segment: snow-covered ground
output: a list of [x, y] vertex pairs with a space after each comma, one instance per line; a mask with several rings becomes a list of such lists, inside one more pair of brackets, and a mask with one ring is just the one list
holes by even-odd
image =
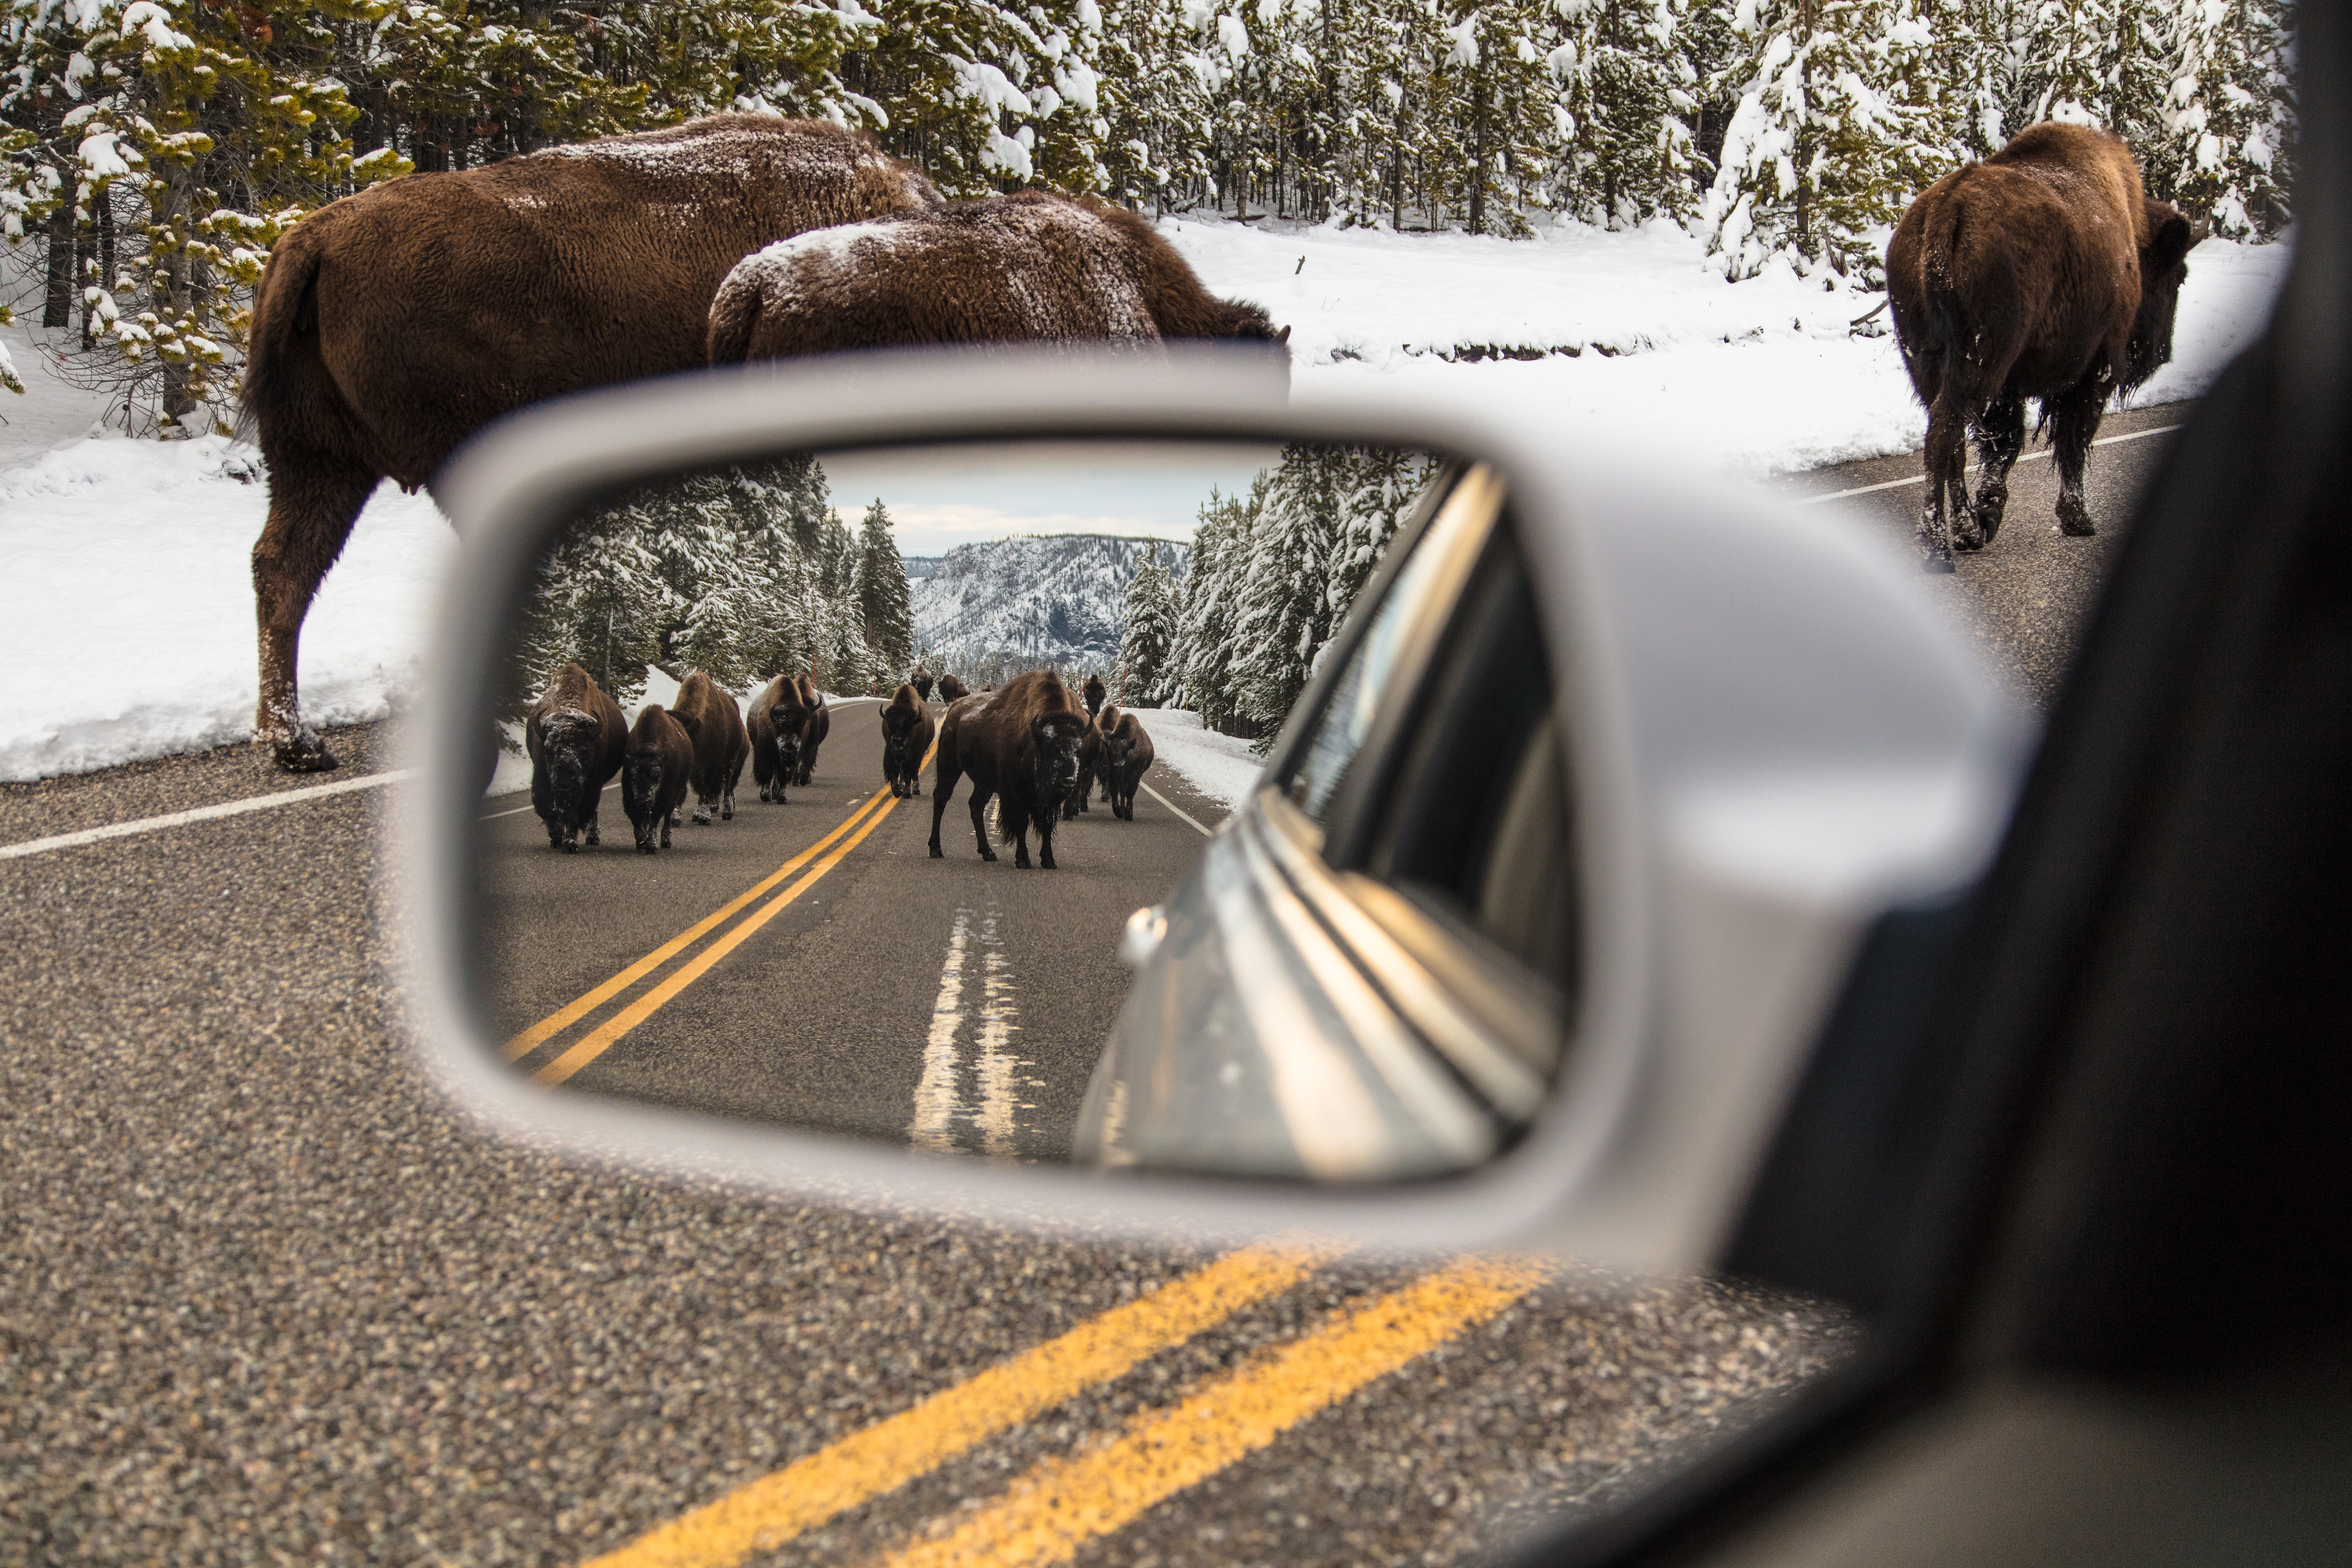
[[1169, 768], [1202, 794], [1236, 810], [1249, 797], [1264, 764], [1252, 751], [1252, 742], [1202, 729], [1197, 714], [1181, 709], [1134, 710], [1153, 741], [1156, 765]]
[[[1455, 404], [1535, 411], [1582, 434], [1620, 428], [1648, 445], [1667, 437], [1686, 460], [1756, 477], [1914, 449], [1926, 430], [1890, 338], [1849, 335], [1884, 295], [1824, 290], [1780, 266], [1734, 286], [1706, 265], [1702, 243], [1669, 222], [1620, 234], [1565, 224], [1528, 240], [1169, 220], [1162, 228], [1214, 292], [1255, 300], [1290, 328], [1296, 387], [1376, 379]], [[2135, 399], [2147, 405], [2195, 395], [2261, 331], [2291, 252], [2286, 244], [2248, 247], [2210, 239], [2194, 252], [2179, 307], [2174, 359]], [[1527, 361], [1494, 357], [1496, 350], [1543, 354]]]
[[[1876, 297], [1822, 292], [1783, 270], [1733, 286], [1703, 267], [1698, 243], [1668, 225], [1613, 235], [1567, 226], [1528, 241], [1170, 221], [1165, 229], [1216, 291], [1257, 300], [1290, 327], [1299, 387], [1379, 377], [1475, 408], [1481, 400], [1551, 414], [1564, 429], [1670, 434], [1686, 459], [1761, 475], [1910, 448], [1925, 428], [1887, 339], [1847, 335]], [[171, 445], [89, 434], [107, 411], [100, 398], [58, 382], [23, 324], [0, 331], [30, 395], [0, 394], [0, 644], [11, 678], [0, 700], [0, 780], [26, 779], [218, 744], [245, 735], [257, 693], [247, 555], [266, 507], [247, 451], [217, 437]], [[400, 699], [425, 648], [429, 606], [453, 539], [429, 500], [384, 489], [373, 500], [308, 621], [300, 672], [306, 711], [320, 722], [380, 718]], [[2150, 403], [2195, 395], [2259, 331], [2288, 258], [2287, 248], [2208, 242], [2192, 255], [2172, 363], [2138, 398]], [[1255, 766], [1198, 731], [1162, 755], [1211, 794], [1244, 791]], [[1491, 357], [1492, 349], [1542, 354], [1529, 362]]]

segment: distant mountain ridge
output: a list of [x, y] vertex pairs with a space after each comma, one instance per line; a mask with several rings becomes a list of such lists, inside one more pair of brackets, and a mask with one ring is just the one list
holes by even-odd
[[1148, 549], [1155, 548], [1181, 582], [1189, 560], [1190, 545], [1181, 542], [1097, 534], [1020, 536], [957, 547], [941, 557], [923, 558], [931, 570], [918, 578], [909, 572], [916, 644], [934, 670], [992, 677], [1019, 668], [1049, 666], [1108, 669], [1115, 664], [1124, 630], [1123, 606], [1128, 585]]

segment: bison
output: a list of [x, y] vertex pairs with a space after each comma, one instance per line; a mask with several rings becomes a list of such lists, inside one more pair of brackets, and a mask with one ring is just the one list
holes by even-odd
[[692, 818], [697, 825], [709, 826], [714, 807], [722, 820], [732, 820], [733, 792], [751, 750], [746, 726], [736, 700], [699, 669], [688, 674], [668, 711], [691, 739], [694, 752], [691, 783], [697, 801]]
[[[1945, 176], [1918, 198], [1900, 220], [1887, 252], [1888, 292], [1898, 344], [1915, 392], [1930, 416], [1923, 457], [1927, 484], [1916, 538], [1928, 571], [1952, 572], [1952, 550], [1978, 551], [1993, 540], [2003, 518], [2008, 476], [2024, 444], [2024, 400], [2033, 397], [2053, 430], [2062, 490], [2056, 508], [2061, 532], [2080, 537], [2095, 531], [2083, 492], [2087, 454], [2110, 396], [2137, 388], [2170, 358], [2176, 305], [2197, 233], [2172, 205], [2145, 196], [2137, 166], [2119, 139], [2085, 127], [2047, 122], [2025, 129], [1999, 153]], [[1965, 489], [1965, 439], [1973, 432], [1983, 469], [1973, 509]]]
[[1089, 750], [1091, 763], [1088, 776], [1099, 785], [1101, 800], [1112, 801], [1114, 782], [1108, 753], [1101, 744], [1116, 728], [1127, 711], [1115, 704], [1106, 704], [1094, 721], [1095, 743]]
[[808, 676], [780, 675], [767, 684], [751, 704], [750, 732], [754, 776], [762, 801], [785, 804], [787, 786], [807, 786], [819, 745], [829, 731], [829, 713], [824, 698]]
[[728, 112], [659, 130], [548, 150], [460, 173], [415, 174], [339, 199], [310, 214], [278, 240], [254, 299], [242, 412], [267, 459], [270, 510], [252, 555], [261, 668], [256, 737], [273, 745], [278, 765], [297, 772], [333, 767], [336, 760], [300, 716], [296, 676], [299, 631], [317, 589], [381, 478], [417, 489], [474, 431], [522, 405], [606, 384], [687, 370], [706, 363], [709, 304], [740, 258], [792, 234], [939, 204], [939, 194], [920, 174], [882, 153], [866, 136], [825, 122]]
[[1092, 785], [1097, 775], [1097, 763], [1101, 735], [1099, 726], [1090, 721], [1081, 739], [1077, 778], [1063, 800], [1062, 815], [1063, 820], [1074, 820], [1076, 816], [1088, 811]]
[[1098, 672], [1089, 672], [1083, 688], [1083, 694], [1085, 706], [1090, 721], [1096, 718], [1103, 706], [1107, 692]]
[[709, 310], [709, 359], [714, 364], [797, 356], [872, 346], [1094, 340], [1141, 345], [1179, 339], [1238, 341], [1263, 350], [1288, 370], [1287, 327], [1276, 332], [1263, 308], [1211, 295], [1179, 253], [1139, 215], [1088, 199], [1033, 191], [913, 210], [778, 242], [742, 260], [719, 287]]
[[883, 773], [895, 796], [919, 796], [919, 775], [938, 726], [912, 683], [902, 684], [890, 703], [879, 712], [884, 746]]
[[951, 673], [941, 675], [938, 682], [938, 692], [940, 699], [944, 705], [950, 705], [969, 694], [968, 689], [961, 680]]
[[913, 686], [921, 702], [928, 703], [931, 697], [935, 679], [926, 668], [918, 666], [910, 675], [908, 683]]
[[531, 794], [532, 806], [546, 826], [551, 847], [567, 854], [576, 853], [582, 829], [590, 847], [601, 843], [597, 818], [602, 791], [621, 767], [629, 733], [626, 719], [616, 703], [576, 661], [562, 667], [529, 715], [525, 729], [526, 746], [532, 765]]
[[1134, 819], [1134, 797], [1143, 773], [1151, 766], [1155, 754], [1152, 740], [1133, 711], [1123, 712], [1114, 728], [1102, 734], [1100, 767], [1110, 783], [1109, 796], [1115, 816], [1129, 821]]
[[622, 775], [625, 811], [633, 826], [637, 849], [649, 855], [671, 847], [671, 826], [691, 784], [695, 758], [694, 744], [684, 727], [658, 704], [646, 705], [627, 737]]
[[1026, 833], [1034, 824], [1039, 837], [1039, 867], [1055, 869], [1052, 841], [1059, 805], [1078, 782], [1078, 752], [1087, 723], [1085, 713], [1059, 676], [1050, 671], [1033, 671], [1015, 678], [998, 690], [963, 699], [950, 709], [940, 728], [929, 857], [941, 858], [940, 821], [959, 779], [967, 773], [973, 781], [970, 809], [980, 854], [986, 862], [998, 858], [990, 845], [984, 807], [992, 795], [997, 798], [1000, 839], [1015, 846], [1015, 867], [1030, 867]]

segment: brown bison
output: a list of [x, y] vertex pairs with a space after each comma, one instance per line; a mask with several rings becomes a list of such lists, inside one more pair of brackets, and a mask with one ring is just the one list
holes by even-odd
[[1127, 711], [1115, 704], [1107, 704], [1094, 720], [1094, 744], [1088, 749], [1091, 764], [1087, 776], [1099, 785], [1101, 798], [1108, 803], [1113, 799], [1114, 780], [1108, 755], [1101, 744], [1117, 728]]
[[824, 698], [807, 675], [778, 675], [765, 687], [751, 704], [750, 731], [753, 772], [761, 801], [785, 804], [788, 785], [808, 785], [818, 748], [829, 731], [829, 712]]
[[551, 848], [576, 854], [582, 828], [590, 847], [601, 843], [597, 818], [602, 791], [622, 765], [629, 732], [626, 718], [617, 704], [579, 663], [567, 663], [556, 674], [526, 720], [526, 748], [532, 764], [531, 805], [546, 826]]
[[1089, 799], [1094, 782], [1097, 778], [1101, 733], [1097, 724], [1090, 722], [1081, 737], [1078, 774], [1072, 787], [1064, 797], [1062, 815], [1064, 820], [1074, 820], [1076, 816], [1089, 811]]
[[671, 847], [671, 826], [691, 784], [695, 754], [693, 742], [684, 728], [661, 706], [648, 703], [629, 733], [621, 771], [625, 810], [634, 828], [637, 849], [648, 855]]
[[989, 843], [985, 808], [992, 795], [997, 799], [1000, 839], [1015, 846], [1015, 866], [1029, 868], [1027, 832], [1034, 824], [1039, 837], [1039, 867], [1056, 868], [1051, 842], [1059, 805], [1078, 781], [1078, 752], [1087, 720], [1066, 684], [1052, 671], [1034, 671], [1017, 677], [995, 691], [966, 698], [950, 708], [940, 724], [929, 856], [941, 858], [940, 821], [959, 779], [967, 773], [971, 777], [971, 817], [982, 860], [997, 859]]
[[259, 632], [260, 692], [256, 737], [273, 744], [279, 765], [300, 772], [332, 767], [335, 760], [300, 717], [296, 679], [299, 637], [311, 598], [382, 477], [414, 491], [477, 429], [520, 405], [591, 387], [703, 365], [711, 297], [738, 260], [782, 237], [939, 203], [937, 193], [918, 172], [882, 154], [866, 136], [826, 123], [730, 112], [666, 129], [545, 151], [461, 173], [415, 174], [339, 199], [309, 216], [277, 241], [255, 299], [242, 406], [268, 462], [270, 511], [251, 559]]
[[952, 673], [941, 675], [938, 682], [938, 694], [942, 704], [950, 705], [969, 694], [968, 688]]
[[884, 746], [883, 773], [895, 796], [920, 795], [919, 775], [937, 731], [936, 722], [912, 683], [902, 684], [890, 703], [879, 712]]
[[751, 748], [744, 720], [736, 700], [700, 669], [688, 674], [669, 710], [692, 742], [694, 755], [691, 783], [698, 802], [692, 815], [696, 825], [709, 826], [714, 807], [722, 820], [731, 820], [733, 793]]
[[[2009, 473], [2024, 444], [2024, 400], [2038, 399], [2043, 420], [2052, 423], [2062, 491], [2057, 506], [2060, 531], [2083, 536], [2095, 531], [2083, 492], [2087, 454], [2110, 396], [2137, 388], [2170, 359], [2176, 307], [2195, 232], [2174, 206], [2144, 196], [2138, 168], [2120, 140], [2093, 129], [2051, 122], [2028, 127], [1996, 155], [1944, 177], [1914, 202], [1896, 228], [1887, 253], [1888, 290], [1897, 341], [1915, 392], [1930, 415], [1924, 456], [1927, 484], [1917, 537], [1928, 571], [1953, 571], [1952, 550], [1977, 551], [1991, 542], [2001, 523]], [[1973, 431], [1983, 468], [1973, 509], [1965, 488], [1965, 442]]]
[[1115, 816], [1130, 821], [1134, 819], [1134, 797], [1143, 773], [1150, 767], [1155, 756], [1153, 742], [1132, 710], [1122, 713], [1115, 727], [1102, 734], [1100, 767], [1110, 782], [1109, 798]]
[[741, 261], [720, 286], [709, 310], [709, 358], [715, 364], [888, 345], [1105, 340], [1140, 344], [1173, 339], [1237, 340], [1261, 348], [1288, 367], [1287, 328], [1276, 332], [1263, 308], [1210, 295], [1181, 255], [1140, 216], [1112, 205], [1032, 191], [898, 214], [778, 242]]
[[908, 683], [914, 687], [920, 700], [928, 704], [931, 697], [935, 679], [926, 668], [919, 666], [910, 675]]
[[1107, 692], [1098, 672], [1089, 672], [1083, 688], [1083, 694], [1086, 710], [1091, 721], [1097, 715], [1104, 704]]

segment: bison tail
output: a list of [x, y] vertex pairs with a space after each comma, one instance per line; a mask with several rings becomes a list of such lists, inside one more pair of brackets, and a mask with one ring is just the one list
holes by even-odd
[[1936, 367], [1941, 398], [1963, 415], [1973, 401], [1969, 316], [1958, 286], [1964, 211], [1959, 202], [1950, 202], [1931, 224], [1924, 248], [1924, 293], [1922, 359]]
[[713, 365], [743, 363], [751, 357], [751, 350], [762, 313], [765, 291], [758, 276], [747, 276], [740, 269], [725, 280], [713, 301], [709, 314], [707, 344], [707, 363]]
[[300, 396], [294, 359], [305, 351], [317, 355], [318, 314], [316, 289], [320, 258], [313, 229], [299, 223], [277, 242], [256, 292], [249, 328], [246, 372], [241, 385], [235, 438], [251, 442], [263, 424], [286, 412]]

